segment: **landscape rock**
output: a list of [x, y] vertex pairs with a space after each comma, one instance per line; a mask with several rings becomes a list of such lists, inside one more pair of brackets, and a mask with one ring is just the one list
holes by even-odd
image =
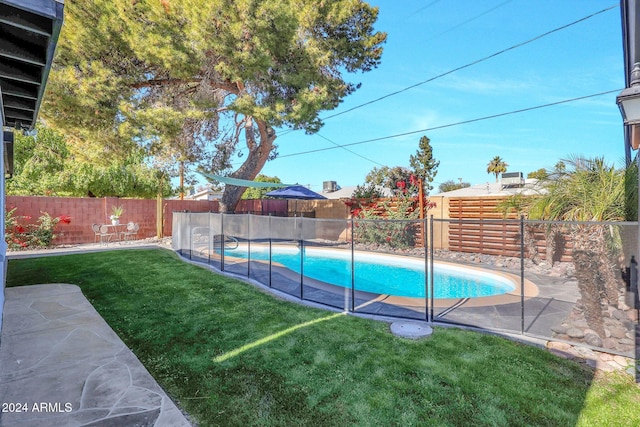
[[572, 327], [567, 330], [567, 335], [571, 338], [583, 338], [585, 335], [583, 330], [579, 328], [575, 327]]
[[602, 347], [603, 343], [602, 339], [596, 334], [591, 333], [584, 335], [584, 341], [589, 345], [595, 347]]

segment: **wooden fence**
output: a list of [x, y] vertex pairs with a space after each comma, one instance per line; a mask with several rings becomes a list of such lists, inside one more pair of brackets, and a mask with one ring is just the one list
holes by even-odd
[[[91, 226], [94, 222], [101, 224], [110, 222], [109, 217], [113, 206], [122, 206], [125, 212], [120, 219], [121, 223], [135, 222], [140, 224], [138, 238], [156, 237], [156, 200], [141, 199], [93, 198], [52, 197], [30, 196], [6, 196], [6, 205], [8, 210], [16, 208], [14, 216], [20, 217], [21, 224], [36, 223], [39, 217], [45, 212], [54, 217], [65, 215], [71, 217], [71, 222], [67, 224], [59, 224], [56, 230], [57, 236], [53, 244], [68, 244], [89, 243], [95, 241], [95, 236]], [[218, 212], [218, 202], [202, 200], [178, 200], [168, 199], [163, 201], [163, 236], [172, 236], [172, 212], [177, 211], [206, 212]], [[287, 200], [243, 200], [239, 203], [236, 213], [268, 214], [286, 216], [288, 211]]]
[[[505, 217], [496, 208], [506, 197], [484, 197], [444, 198], [435, 196], [431, 201], [436, 201], [436, 208], [429, 210], [428, 215], [435, 215], [435, 248], [446, 248], [455, 251], [505, 256], [520, 256], [520, 228], [516, 213], [511, 213]], [[17, 207], [15, 215], [32, 217], [29, 222], [35, 223], [43, 211], [53, 216], [67, 215], [72, 217], [71, 224], [60, 224], [57, 230], [59, 236], [53, 244], [89, 243], [95, 239], [91, 227], [91, 223], [108, 223], [112, 206], [123, 206], [124, 212], [120, 222], [134, 221], [140, 224], [139, 238], [156, 236], [156, 200], [105, 198], [75, 198], [24, 196], [7, 196], [6, 206], [10, 209]], [[247, 213], [280, 216], [301, 215], [327, 219], [348, 219], [350, 207], [342, 200], [329, 200], [291, 201], [280, 199], [260, 200], [241, 200], [235, 213]], [[172, 211], [205, 212], [219, 212], [218, 201], [163, 200], [163, 234], [171, 237]], [[553, 260], [570, 261], [571, 243], [566, 232], [556, 235], [556, 253]], [[546, 247], [544, 227], [528, 227], [534, 237], [539, 257], [545, 259]], [[423, 240], [421, 227], [416, 227], [416, 241], [420, 247]], [[392, 200], [382, 198], [379, 202], [386, 202], [393, 211], [395, 206]]]
[[[448, 237], [449, 249], [455, 251], [514, 257], [520, 257], [521, 235], [517, 213], [511, 212], [505, 214], [498, 209], [499, 204], [504, 201], [506, 197], [472, 197], [466, 198], [449, 199], [449, 208]], [[556, 240], [554, 261], [571, 261], [571, 242], [566, 232], [561, 232], [553, 236]], [[540, 259], [546, 259], [546, 235], [544, 231], [544, 226], [534, 225], [528, 225], [526, 232], [530, 233], [534, 240], [533, 245]], [[525, 241], [525, 253], [529, 250]]]

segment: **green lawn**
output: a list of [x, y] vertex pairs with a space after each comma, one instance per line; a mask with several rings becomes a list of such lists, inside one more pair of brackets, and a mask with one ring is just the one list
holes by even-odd
[[413, 341], [392, 336], [388, 324], [287, 303], [244, 283], [186, 263], [168, 250], [124, 250], [9, 261], [7, 286], [57, 282], [77, 284], [99, 312], [171, 396], [202, 426], [262, 425], [283, 426], [343, 426], [350, 425], [383, 426], [399, 425], [484, 426], [550, 425], [557, 426], [640, 426], [640, 390], [631, 377], [621, 374], [597, 375], [581, 364], [558, 358], [543, 350], [488, 335], [441, 327], [428, 339]]

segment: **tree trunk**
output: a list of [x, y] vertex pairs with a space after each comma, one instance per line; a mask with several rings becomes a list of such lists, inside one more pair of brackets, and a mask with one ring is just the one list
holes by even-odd
[[[251, 124], [251, 120], [248, 120], [249, 124], [245, 128], [245, 136], [249, 153], [246, 160], [241, 167], [231, 174], [230, 177], [248, 180], [253, 180], [260, 172], [269, 158], [274, 148], [274, 142], [277, 137], [273, 129], [264, 122], [260, 120], [255, 120], [259, 133], [259, 143], [257, 143], [254, 134], [254, 130]], [[246, 188], [232, 185], [226, 185], [220, 203], [220, 212], [234, 212]]]
[[575, 226], [572, 233], [573, 246], [572, 253], [573, 262], [575, 267], [575, 274], [581, 295], [585, 319], [589, 328], [595, 331], [601, 338], [605, 338], [603, 312], [603, 298], [601, 291], [605, 286], [599, 273], [599, 264], [606, 247], [602, 230], [602, 226]]
[[530, 260], [535, 264], [539, 264], [539, 256], [535, 240], [535, 234], [534, 232], [536, 225], [526, 224], [526, 222], [523, 231], [524, 231], [523, 242], [527, 250], [528, 255]]
[[624, 289], [624, 284], [621, 279], [621, 274], [615, 274], [621, 271], [622, 266], [619, 262], [615, 260], [613, 255], [609, 249], [608, 250], [607, 240], [608, 226], [600, 226], [601, 234], [602, 234], [601, 238], [603, 249], [600, 253], [598, 274], [601, 278], [601, 282], [603, 286], [602, 291], [609, 305], [617, 307], [620, 292]]
[[549, 224], [545, 230], [545, 237], [546, 253], [545, 255], [547, 263], [553, 266], [557, 248], [557, 236], [558, 232], [557, 228], [555, 224]]

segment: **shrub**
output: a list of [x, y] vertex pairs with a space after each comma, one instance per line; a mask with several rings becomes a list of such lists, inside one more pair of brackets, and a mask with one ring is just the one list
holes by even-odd
[[414, 208], [415, 202], [415, 198], [411, 197], [399, 197], [395, 199], [397, 204], [396, 209], [391, 209], [388, 201], [373, 203], [360, 209], [356, 216], [355, 228], [356, 238], [363, 243], [368, 243], [386, 246], [396, 249], [403, 249], [415, 246], [416, 232], [416, 223], [406, 220], [414, 220], [419, 218], [419, 211]]
[[43, 211], [36, 224], [27, 222], [33, 219], [29, 216], [15, 216], [16, 207], [6, 212], [5, 219], [5, 240], [10, 250], [19, 250], [51, 247], [53, 239], [56, 237], [55, 230], [59, 223], [68, 224], [71, 222], [71, 217], [65, 215], [54, 217]]

